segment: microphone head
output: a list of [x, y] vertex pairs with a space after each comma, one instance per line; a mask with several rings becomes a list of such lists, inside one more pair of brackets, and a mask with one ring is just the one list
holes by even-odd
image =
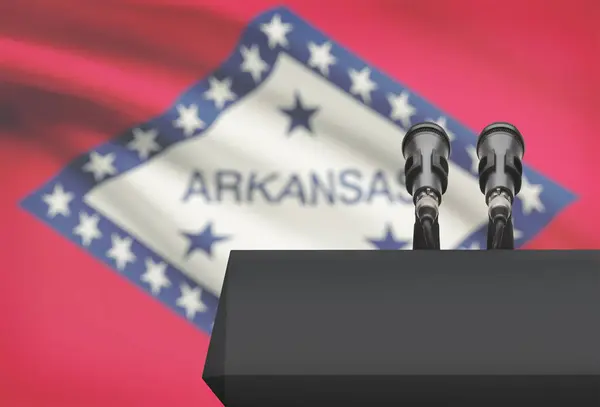
[[478, 172], [481, 192], [485, 194], [487, 201], [492, 194], [502, 192], [509, 195], [511, 202], [520, 190], [522, 182], [522, 160], [524, 155], [525, 145], [523, 137], [514, 125], [503, 122], [498, 122], [485, 127], [478, 138], [476, 149], [479, 160]]
[[442, 127], [434, 123], [425, 122], [413, 125], [406, 133], [402, 143], [402, 152], [405, 159], [405, 168], [406, 186], [408, 193], [412, 195], [415, 201], [422, 192], [433, 193], [440, 203], [442, 195], [446, 192], [448, 181], [448, 160], [451, 152], [450, 139]]

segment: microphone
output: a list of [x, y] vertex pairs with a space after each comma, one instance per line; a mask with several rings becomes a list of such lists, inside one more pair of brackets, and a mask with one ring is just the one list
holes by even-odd
[[490, 248], [497, 249], [502, 245], [504, 230], [511, 220], [513, 201], [521, 189], [523, 168], [522, 163], [525, 148], [524, 139], [516, 127], [508, 123], [498, 122], [485, 127], [479, 136], [476, 148], [479, 164], [478, 169], [480, 190], [484, 194], [488, 210], [489, 218], [493, 226], [493, 237]]
[[[442, 196], [446, 191], [448, 183], [448, 160], [451, 152], [450, 139], [442, 127], [434, 123], [426, 122], [413, 125], [406, 133], [402, 143], [402, 150], [405, 161], [405, 183], [408, 193], [413, 197], [416, 217], [421, 226], [426, 247], [432, 249], [439, 249], [439, 230], [437, 226], [437, 222]], [[416, 245], [417, 230], [415, 224], [415, 239], [412, 246]], [[438, 236], [436, 240], [435, 232]]]

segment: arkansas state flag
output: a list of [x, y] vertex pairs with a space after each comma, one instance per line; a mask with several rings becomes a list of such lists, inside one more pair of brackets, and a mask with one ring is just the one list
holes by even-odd
[[203, 364], [230, 249], [360, 249], [403, 250], [411, 247], [413, 206], [404, 185], [401, 143], [406, 129], [416, 122], [434, 121], [446, 129], [452, 144], [449, 187], [441, 207], [441, 242], [443, 249], [479, 249], [485, 246], [486, 207], [477, 180], [476, 134], [491, 121], [514, 122], [526, 139], [524, 181], [514, 209], [516, 245], [525, 248], [599, 248], [596, 179], [598, 138], [595, 119], [600, 101], [597, 24], [600, 8], [595, 0], [566, 2], [386, 1], [357, 2], [290, 0], [284, 5], [268, 0], [230, 2], [193, 0], [20, 0], [0, 3], [0, 138], [2, 205], [2, 279], [0, 283], [0, 402], [7, 406], [216, 406], [220, 404], [201, 380]]

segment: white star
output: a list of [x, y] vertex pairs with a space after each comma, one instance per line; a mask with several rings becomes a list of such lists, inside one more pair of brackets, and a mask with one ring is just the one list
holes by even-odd
[[286, 35], [291, 32], [293, 28], [292, 24], [287, 23], [283, 23], [279, 14], [275, 14], [269, 23], [265, 23], [261, 24], [261, 30], [268, 38], [268, 46], [272, 49], [279, 45], [286, 48], [289, 44]]
[[522, 202], [523, 213], [526, 215], [530, 214], [534, 210], [540, 212], [545, 212], [545, 207], [540, 199], [540, 195], [543, 191], [542, 185], [529, 183], [526, 177], [522, 177], [522, 183], [521, 190], [517, 196]]
[[146, 258], [145, 263], [146, 270], [145, 271], [141, 278], [142, 281], [147, 283], [150, 285], [152, 293], [155, 295], [159, 294], [160, 290], [167, 287], [172, 286], [170, 281], [165, 274], [167, 265], [163, 262], [156, 263], [150, 258]]
[[177, 306], [185, 309], [186, 315], [188, 319], [193, 319], [198, 312], [204, 312], [207, 308], [206, 304], [203, 303], [200, 298], [201, 294], [201, 290], [198, 286], [193, 288], [188, 285], [184, 283], [180, 287], [181, 295], [176, 301]]
[[481, 246], [479, 242], [472, 242], [469, 247], [465, 246], [461, 249], [466, 250], [481, 250]]
[[198, 107], [196, 104], [192, 104], [187, 107], [180, 105], [176, 107], [179, 116], [173, 123], [174, 127], [182, 129], [184, 136], [189, 137], [193, 135], [196, 131], [205, 128], [205, 123], [199, 118]]
[[365, 103], [369, 103], [371, 99], [370, 93], [378, 87], [370, 78], [371, 71], [367, 66], [360, 71], [357, 71], [351, 68], [349, 71], [350, 78], [352, 83], [351, 87], [350, 92], [361, 97]]
[[213, 101], [218, 109], [222, 109], [228, 101], [232, 101], [236, 99], [236, 95], [231, 91], [232, 81], [230, 78], [226, 78], [221, 81], [213, 77], [209, 77], [209, 83], [210, 89], [204, 93], [205, 99]]
[[114, 153], [109, 153], [105, 155], [102, 155], [96, 152], [91, 152], [89, 161], [81, 169], [86, 172], [91, 172], [97, 182], [100, 181], [107, 176], [116, 174], [116, 169], [114, 166], [114, 161], [116, 157]]
[[390, 116], [392, 120], [401, 120], [403, 125], [407, 130], [411, 125], [411, 118], [416, 112], [416, 108], [409, 103], [408, 99], [409, 95], [407, 91], [402, 91], [399, 95], [391, 94], [391, 92], [388, 96], [388, 100], [390, 104], [391, 108]]
[[318, 45], [313, 42], [308, 42], [308, 48], [310, 52], [310, 58], [307, 64], [311, 67], [316, 68], [325, 76], [328, 76], [329, 70], [330, 65], [335, 64], [337, 60], [331, 53], [332, 44], [330, 42], [326, 42], [320, 45]]
[[475, 146], [469, 145], [465, 148], [465, 149], [471, 161], [471, 166], [470, 171], [475, 174], [478, 174], [478, 170], [479, 160]]
[[514, 240], [518, 240], [523, 236], [523, 232], [522, 232], [519, 230], [513, 228], [513, 238]]
[[131, 252], [132, 239], [126, 236], [122, 238], [117, 234], [111, 234], [111, 247], [108, 251], [106, 255], [110, 258], [114, 260], [118, 269], [122, 270], [126, 267], [128, 263], [132, 263], [136, 260], [136, 256]]
[[100, 231], [98, 227], [98, 223], [100, 219], [98, 215], [96, 214], [89, 215], [89, 214], [83, 211], [79, 213], [79, 223], [73, 230], [73, 234], [78, 236], [81, 238], [83, 246], [88, 246], [91, 244], [92, 240], [97, 239], [102, 237], [102, 233]]
[[441, 127], [445, 130], [451, 142], [455, 140], [455, 136], [453, 132], [451, 132], [448, 128], [447, 122], [447, 118], [443, 116], [434, 121], [433, 119], [428, 119], [428, 121], [431, 121], [435, 123]]
[[259, 49], [257, 45], [253, 45], [249, 48], [242, 46], [240, 50], [243, 60], [241, 67], [242, 72], [250, 73], [255, 82], [257, 82], [262, 78], [262, 73], [268, 70], [268, 64], [261, 58]]
[[144, 160], [148, 158], [151, 153], [159, 151], [161, 147], [156, 141], [156, 137], [158, 136], [158, 131], [154, 129], [150, 129], [146, 131], [138, 128], [133, 129], [133, 135], [134, 139], [128, 143], [127, 147], [132, 150], [136, 151], [140, 159]]
[[48, 209], [47, 216], [53, 218], [58, 214], [62, 215], [66, 217], [70, 215], [70, 211], [69, 204], [73, 200], [74, 196], [73, 192], [68, 192], [64, 190], [62, 184], [56, 184], [51, 194], [47, 194], [43, 195], [42, 200], [48, 205]]

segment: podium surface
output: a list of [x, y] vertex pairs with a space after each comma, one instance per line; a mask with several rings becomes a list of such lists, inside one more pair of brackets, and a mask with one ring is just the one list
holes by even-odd
[[492, 405], [510, 403], [521, 405], [545, 402], [561, 405], [598, 405], [600, 401], [600, 252], [586, 251], [233, 251], [229, 260], [203, 378], [226, 406], [319, 406], [339, 402], [347, 405]]

